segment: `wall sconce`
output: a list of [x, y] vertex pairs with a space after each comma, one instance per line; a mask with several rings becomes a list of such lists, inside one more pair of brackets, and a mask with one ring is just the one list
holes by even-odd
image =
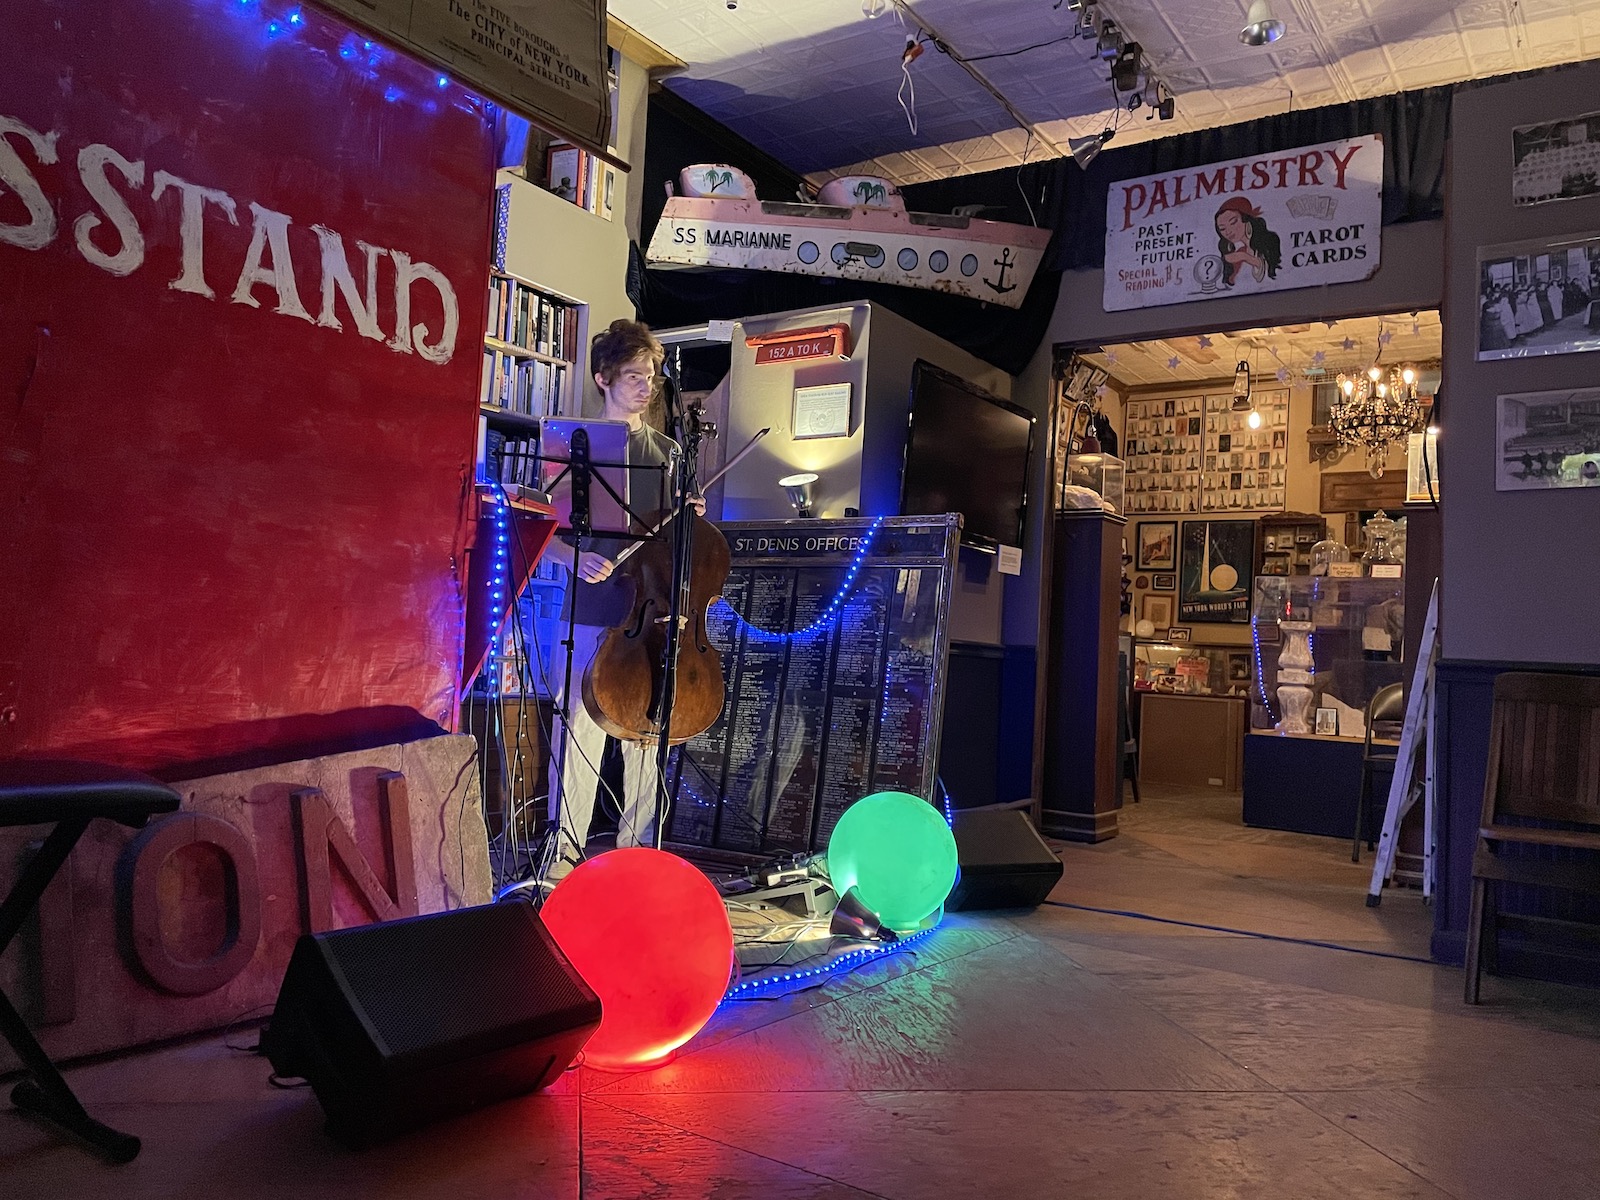
[[812, 485], [820, 478], [815, 472], [805, 472], [786, 476], [778, 481], [779, 486], [783, 488], [790, 503], [795, 509], [797, 517], [808, 518], [812, 516]]

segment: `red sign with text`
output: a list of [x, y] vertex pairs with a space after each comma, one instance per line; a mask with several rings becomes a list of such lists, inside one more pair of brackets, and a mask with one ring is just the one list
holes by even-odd
[[7, 8], [0, 46], [0, 755], [75, 755], [163, 771], [268, 756], [358, 738], [395, 740], [431, 722], [450, 727], [462, 647], [460, 561], [469, 515], [493, 190], [492, 122], [481, 101], [446, 78], [315, 9], [267, 0], [32, 0]]
[[756, 349], [755, 365], [829, 357], [845, 358], [849, 353], [849, 326], [842, 324], [787, 331], [746, 338], [746, 345]]

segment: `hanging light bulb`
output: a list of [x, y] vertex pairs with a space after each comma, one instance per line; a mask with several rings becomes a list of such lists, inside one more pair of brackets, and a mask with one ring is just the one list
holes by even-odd
[[1262, 423], [1262, 417], [1260, 413], [1257, 409], [1252, 408], [1248, 415], [1247, 422], [1248, 427], [1253, 430], [1261, 428]]

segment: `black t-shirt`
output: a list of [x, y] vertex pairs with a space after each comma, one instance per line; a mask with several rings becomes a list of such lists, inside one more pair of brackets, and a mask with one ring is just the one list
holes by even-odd
[[[648, 425], [629, 433], [627, 448], [629, 468], [629, 508], [650, 523], [640, 527], [636, 525], [636, 532], [642, 532], [670, 507], [670, 475], [657, 470], [639, 469], [671, 466], [680, 449], [674, 441]], [[565, 621], [576, 601], [576, 624], [609, 628], [625, 619], [632, 607], [632, 584], [620, 571], [601, 583], [593, 584], [574, 578], [561, 616]], [[617, 537], [596, 536], [585, 540], [583, 547], [614, 561], [623, 548], [632, 543]], [[573, 559], [570, 543], [550, 550], [570, 571]]]

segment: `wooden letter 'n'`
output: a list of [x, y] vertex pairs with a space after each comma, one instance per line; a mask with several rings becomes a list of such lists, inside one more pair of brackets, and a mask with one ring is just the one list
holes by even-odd
[[312, 934], [335, 928], [332, 901], [332, 864], [335, 859], [373, 920], [384, 921], [417, 914], [418, 906], [408, 798], [404, 775], [387, 771], [377, 777], [379, 815], [383, 833], [384, 856], [390, 887], [386, 887], [371, 863], [357, 845], [352, 831], [340, 820], [321, 789], [307, 788], [290, 794], [297, 847], [303, 929]]

